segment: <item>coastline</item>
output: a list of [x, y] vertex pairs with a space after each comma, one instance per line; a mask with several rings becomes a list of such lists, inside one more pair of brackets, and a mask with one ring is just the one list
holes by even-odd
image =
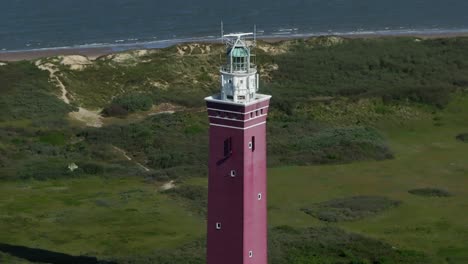
[[[133, 50], [148, 49], [159, 49], [168, 47], [183, 43], [212, 43], [219, 42], [219, 39], [211, 38], [202, 38], [198, 39], [195, 38], [191, 39], [167, 40], [155, 42], [125, 44], [117, 45], [107, 44], [92, 46], [64, 47], [51, 48], [28, 50], [0, 51], [0, 62], [10, 62], [26, 60], [32, 60], [47, 57], [66, 55], [80, 55], [85, 56], [92, 60], [105, 55]], [[304, 39], [316, 37], [329, 37], [334, 36], [351, 39], [362, 38], [377, 38], [400, 37], [411, 37], [427, 39], [442, 38], [468, 37], [468, 32], [452, 32], [449, 31], [445, 32], [373, 32], [330, 34], [314, 34], [292, 35], [283, 35], [261, 36], [257, 38], [263, 41], [272, 43], [286, 40], [299, 39]]]

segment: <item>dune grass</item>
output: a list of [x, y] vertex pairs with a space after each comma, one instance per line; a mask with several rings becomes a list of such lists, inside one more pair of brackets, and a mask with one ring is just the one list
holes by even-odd
[[[378, 263], [404, 263], [436, 263], [447, 264], [468, 262], [468, 188], [468, 145], [456, 137], [467, 131], [468, 97], [461, 92], [467, 88], [466, 39], [416, 41], [413, 37], [385, 40], [348, 40], [330, 45], [321, 46], [309, 41], [296, 41], [288, 46], [288, 52], [274, 55], [259, 52], [259, 68], [271, 68], [262, 91], [273, 94], [268, 130], [269, 142], [269, 223], [274, 239], [283, 250], [273, 264], [326, 263], [365, 263], [373, 260], [369, 247], [384, 251], [391, 258]], [[99, 129], [78, 127], [66, 122], [65, 115], [72, 109], [54, 96], [57, 91], [47, 79], [47, 73], [38, 71], [30, 62], [20, 62], [0, 68], [0, 80], [8, 86], [1, 91], [0, 136], [0, 243], [39, 248], [76, 255], [87, 255], [136, 263], [140, 260], [170, 263], [172, 257], [181, 261], [192, 258], [192, 263], [203, 263], [205, 220], [203, 215], [206, 197], [202, 194], [206, 187], [207, 129], [206, 113], [191, 111], [149, 117], [140, 122], [124, 122]], [[105, 108], [115, 97], [134, 92], [148, 92], [154, 103], [167, 102], [187, 107], [201, 108], [204, 96], [217, 90], [218, 49], [215, 53], [178, 56], [176, 47], [131, 59], [123, 63], [110, 57], [102, 58], [83, 71], [73, 71], [61, 66], [61, 77], [79, 105]], [[383, 197], [402, 202], [400, 206], [351, 222], [324, 223], [302, 212], [301, 208], [331, 200], [362, 195]], [[433, 185], [454, 194], [444, 199], [411, 195], [408, 190], [424, 188]], [[175, 178], [178, 188], [164, 193], [158, 192], [158, 185]], [[362, 240], [357, 249], [346, 243], [356, 232]], [[75, 161], [80, 168], [74, 173], [69, 173], [66, 166]], [[138, 161], [151, 168], [150, 173], [143, 172], [133, 161]], [[312, 254], [322, 242], [328, 249], [316, 256]], [[113, 147], [122, 148], [133, 160], [128, 160]], [[1, 253], [0, 260], [15, 258]], [[352, 251], [336, 252], [337, 246]]]

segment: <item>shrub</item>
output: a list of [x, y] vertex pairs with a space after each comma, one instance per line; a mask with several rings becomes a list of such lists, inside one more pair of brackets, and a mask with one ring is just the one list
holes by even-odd
[[84, 173], [93, 175], [100, 174], [104, 173], [105, 170], [103, 165], [97, 163], [91, 162], [85, 162], [83, 163], [79, 163], [78, 166]]
[[110, 106], [104, 109], [103, 108], [102, 114], [105, 116], [110, 117], [114, 116], [119, 117], [127, 116], [126, 115], [130, 112], [122, 106], [114, 103], [113, 102]]
[[150, 109], [153, 103], [152, 99], [149, 95], [142, 93], [131, 93], [115, 98], [112, 102], [111, 106], [107, 110], [109, 112], [113, 111], [122, 114], [125, 110], [131, 113], [131, 112], [142, 111], [146, 111]]
[[462, 142], [467, 142], [468, 144], [468, 133], [463, 133], [456, 136], [457, 141], [458, 140]]
[[78, 173], [73, 173], [67, 168], [68, 164], [66, 161], [59, 159], [55, 159], [41, 160], [37, 160], [27, 161], [21, 168], [18, 173], [18, 176], [22, 179], [34, 179], [39, 180], [56, 179], [64, 177], [70, 177], [78, 175]]
[[449, 192], [445, 190], [434, 188], [421, 188], [419, 189], [414, 189], [407, 191], [411, 194], [428, 197], [449, 197], [453, 195]]
[[381, 212], [390, 208], [398, 206], [401, 202], [389, 199], [385, 197], [373, 196], [358, 196], [346, 198], [337, 199], [315, 204], [308, 208], [300, 209], [305, 213], [317, 218], [322, 221], [330, 222], [349, 221], [357, 220], [380, 213]]

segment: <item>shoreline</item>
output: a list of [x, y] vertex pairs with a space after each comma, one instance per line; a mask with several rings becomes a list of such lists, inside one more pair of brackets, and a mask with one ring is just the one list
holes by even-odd
[[[150, 49], [158, 49], [165, 48], [184, 43], [217, 43], [220, 39], [210, 38], [193, 38], [189, 39], [178, 39], [153, 42], [148, 42], [124, 44], [107, 44], [91, 46], [63, 47], [26, 50], [0, 51], [0, 62], [10, 62], [26, 60], [33, 60], [41, 58], [57, 56], [78, 55], [85, 56], [92, 60], [105, 55], [133, 50]], [[318, 37], [331, 37], [333, 36], [352, 39], [367, 38], [384, 38], [407, 37], [423, 38], [427, 39], [442, 38], [468, 37], [468, 31], [464, 32], [452, 32], [448, 31], [446, 32], [371, 32], [353, 33], [331, 34], [313, 34], [291, 35], [283, 35], [261, 36], [257, 39], [272, 43], [281, 41], [297, 39], [304, 39]]]

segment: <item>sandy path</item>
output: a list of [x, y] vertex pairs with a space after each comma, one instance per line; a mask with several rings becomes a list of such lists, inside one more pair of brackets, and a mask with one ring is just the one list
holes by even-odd
[[[56, 73], [59, 72], [56, 65], [49, 63], [44, 63], [43, 64], [41, 60], [37, 60], [35, 64], [39, 69], [49, 72], [49, 77], [56, 85], [60, 89], [61, 93], [60, 99], [64, 102], [69, 105], [70, 104], [69, 93], [63, 83], [59, 78]], [[78, 111], [69, 113], [69, 116], [74, 119], [83, 122], [88, 126], [93, 127], [102, 127], [103, 125], [102, 116], [98, 113], [101, 111], [93, 111], [80, 107]]]
[[42, 64], [40, 59], [35, 64], [39, 69], [50, 72], [49, 73], [49, 78], [55, 82], [56, 86], [60, 88], [62, 94], [59, 98], [67, 104], [70, 104], [70, 101], [67, 96], [68, 94], [68, 90], [67, 92], [66, 88], [56, 74], [58, 70], [52, 63], [48, 63]]
[[[132, 161], [132, 158], [127, 155], [126, 151], [115, 146], [113, 146], [113, 148], [124, 156], [127, 160]], [[134, 162], [134, 163], [145, 171], [148, 172], [151, 170], [140, 163], [135, 161]]]

